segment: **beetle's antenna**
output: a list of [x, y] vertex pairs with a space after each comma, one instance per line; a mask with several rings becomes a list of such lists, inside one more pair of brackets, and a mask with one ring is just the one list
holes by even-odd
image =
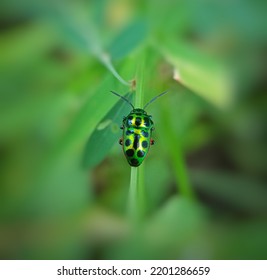
[[144, 109], [158, 98], [163, 95], [167, 93], [169, 91], [166, 91], [158, 95], [153, 98], [145, 105], [143, 109]]
[[121, 98], [125, 101], [132, 106], [133, 110], [134, 108], [134, 107], [132, 103], [123, 96], [122, 96], [117, 93], [113, 91], [109, 91], [112, 93], [117, 96]]

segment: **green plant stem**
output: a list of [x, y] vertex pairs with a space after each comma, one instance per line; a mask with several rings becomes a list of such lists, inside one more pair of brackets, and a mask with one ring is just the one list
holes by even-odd
[[[131, 167], [131, 174], [129, 194], [129, 213], [131, 220], [138, 223], [143, 219], [145, 211], [145, 203], [144, 180], [144, 162], [141, 166], [137, 167]], [[136, 90], [135, 94], [134, 103], [136, 108], [142, 108], [143, 103], [144, 73], [144, 55], [138, 60], [140, 64], [139, 64], [137, 68], [136, 77]]]
[[142, 108], [143, 106], [144, 85], [144, 67], [145, 63], [144, 58], [144, 54], [141, 59], [137, 68], [136, 75], [136, 86], [135, 103], [135, 107], [138, 108]]
[[137, 221], [138, 217], [137, 211], [137, 195], [138, 177], [138, 168], [132, 167], [131, 166], [131, 171], [130, 184], [129, 193], [128, 212], [130, 218], [132, 222], [133, 222]]
[[132, 223], [137, 224], [143, 220], [145, 212], [145, 204], [144, 181], [144, 169], [142, 164], [141, 166], [137, 167], [131, 167], [131, 174], [130, 181], [129, 196], [128, 211], [129, 217], [132, 222]]
[[140, 221], [141, 219], [142, 221], [146, 212], [146, 198], [145, 191], [144, 176], [144, 172], [145, 164], [143, 163], [138, 169], [139, 174], [138, 175], [138, 190], [137, 188], [138, 196], [138, 205]]

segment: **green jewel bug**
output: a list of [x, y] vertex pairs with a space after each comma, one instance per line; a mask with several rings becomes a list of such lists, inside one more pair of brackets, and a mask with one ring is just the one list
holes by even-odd
[[152, 116], [147, 114], [145, 108], [153, 102], [159, 97], [167, 93], [167, 91], [164, 92], [151, 99], [144, 107], [143, 109], [139, 108], [135, 108], [131, 102], [124, 97], [113, 91], [110, 92], [121, 98], [129, 104], [133, 109], [127, 116], [123, 118], [123, 123], [120, 128], [123, 130], [123, 134], [119, 141], [122, 146], [125, 156], [130, 166], [135, 167], [140, 166], [148, 152], [150, 145], [154, 145], [154, 141], [152, 138], [152, 132], [154, 129], [154, 124], [152, 120]]

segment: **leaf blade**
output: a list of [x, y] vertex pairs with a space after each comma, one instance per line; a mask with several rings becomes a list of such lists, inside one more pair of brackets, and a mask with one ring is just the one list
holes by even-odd
[[[119, 132], [119, 127], [122, 121], [122, 116], [129, 113], [129, 106], [124, 100], [120, 99], [100, 121], [91, 135], [87, 142], [84, 153], [83, 164], [84, 168], [90, 168], [95, 166], [101, 162], [112, 147], [118, 138]], [[129, 94], [127, 94], [125, 98], [129, 99]]]

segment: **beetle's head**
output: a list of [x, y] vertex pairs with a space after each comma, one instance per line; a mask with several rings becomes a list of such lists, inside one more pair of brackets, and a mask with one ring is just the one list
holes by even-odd
[[146, 111], [142, 110], [144, 109], [138, 108], [136, 108], [132, 110], [131, 113], [140, 114], [147, 114]]

